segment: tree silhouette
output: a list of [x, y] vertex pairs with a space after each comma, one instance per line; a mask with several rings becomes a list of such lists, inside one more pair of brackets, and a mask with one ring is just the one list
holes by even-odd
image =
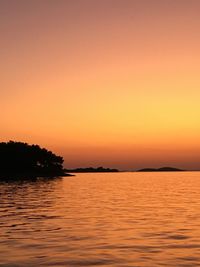
[[30, 145], [26, 143], [20, 142], [8, 141], [10, 142], [4, 142], [0, 143], [0, 175], [4, 174], [5, 175], [24, 175], [43, 176], [47, 176], [64, 175], [63, 165], [62, 165], [64, 161], [62, 157], [56, 155], [50, 151], [37, 145]]

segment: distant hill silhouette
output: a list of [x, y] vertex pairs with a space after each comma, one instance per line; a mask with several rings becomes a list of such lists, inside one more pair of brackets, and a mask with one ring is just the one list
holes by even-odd
[[146, 168], [138, 170], [138, 172], [168, 172], [172, 171], [170, 172], [177, 171], [185, 171], [177, 168], [169, 167], [163, 167], [161, 168], [157, 168], [159, 169], [153, 168]]
[[26, 143], [20, 142], [8, 141], [10, 142], [4, 142], [0, 143], [0, 179], [4, 178], [8, 179], [8, 178], [12, 179], [25, 177], [30, 178], [39, 176], [42, 177], [49, 177], [62, 176], [66, 175], [66, 174], [63, 168], [63, 158], [54, 154], [54, 153], [48, 150], [37, 145], [30, 145]]
[[71, 173], [75, 172], [80, 173], [88, 173], [93, 172], [91, 173], [98, 172], [118, 172], [118, 170], [117, 169], [113, 169], [101, 167], [96, 168], [90, 167], [86, 168], [82, 168], [70, 169], [65, 169], [66, 172]]

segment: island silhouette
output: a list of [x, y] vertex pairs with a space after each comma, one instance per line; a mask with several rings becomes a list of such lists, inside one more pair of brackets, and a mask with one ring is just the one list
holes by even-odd
[[[32, 145], [22, 142], [11, 141], [7, 142], [0, 142], [0, 179], [14, 179], [21, 178], [30, 179], [38, 177], [46, 177], [50, 178], [62, 176], [73, 176], [69, 173], [98, 173], [119, 172], [119, 170], [110, 168], [98, 167], [94, 168], [94, 167], [81, 168], [71, 169], [64, 169], [63, 165], [64, 161], [62, 157], [55, 154], [53, 152], [34, 144]], [[162, 172], [185, 171], [180, 169], [172, 167], [163, 167], [158, 169], [154, 168], [144, 168], [136, 171], [139, 172]]]
[[30, 145], [26, 143], [20, 142], [8, 141], [10, 142], [0, 142], [0, 179], [9, 179], [24, 178], [28, 179], [36, 177], [46, 177], [69, 176], [65, 171], [63, 167], [63, 162], [64, 162], [63, 158], [44, 148], [42, 148], [38, 145]]
[[168, 172], [172, 171], [170, 172], [177, 171], [184, 171], [184, 170], [172, 167], [164, 167], [160, 168], [157, 168], [159, 169], [153, 168], [144, 168], [137, 171], [138, 172]]
[[65, 169], [66, 172], [71, 173], [88, 173], [93, 172], [91, 173], [102, 172], [119, 172], [119, 170], [117, 169], [113, 169], [101, 167], [93, 168], [95, 167], [89, 167], [87, 168], [83, 168], [69, 169]]

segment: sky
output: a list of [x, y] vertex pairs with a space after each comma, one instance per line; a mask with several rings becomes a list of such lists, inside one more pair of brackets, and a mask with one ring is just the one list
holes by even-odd
[[171, 166], [188, 169], [200, 169], [200, 64], [200, 0], [37, 0], [0, 0], [0, 105], [1, 109], [0, 122], [0, 141], [14, 140], [37, 144], [47, 148], [64, 157], [66, 168], [97, 166], [112, 167], [124, 170], [133, 170], [144, 167], [152, 167]]

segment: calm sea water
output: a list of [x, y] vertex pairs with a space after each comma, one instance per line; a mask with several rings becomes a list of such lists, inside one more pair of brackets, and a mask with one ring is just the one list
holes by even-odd
[[48, 181], [8, 183], [0, 183], [0, 266], [8, 267], [39, 266], [114, 266], [119, 267], [147, 266], [151, 267], [158, 266], [200, 266], [200, 172], [172, 173], [136, 173], [78, 174], [74, 177], [65, 178]]

